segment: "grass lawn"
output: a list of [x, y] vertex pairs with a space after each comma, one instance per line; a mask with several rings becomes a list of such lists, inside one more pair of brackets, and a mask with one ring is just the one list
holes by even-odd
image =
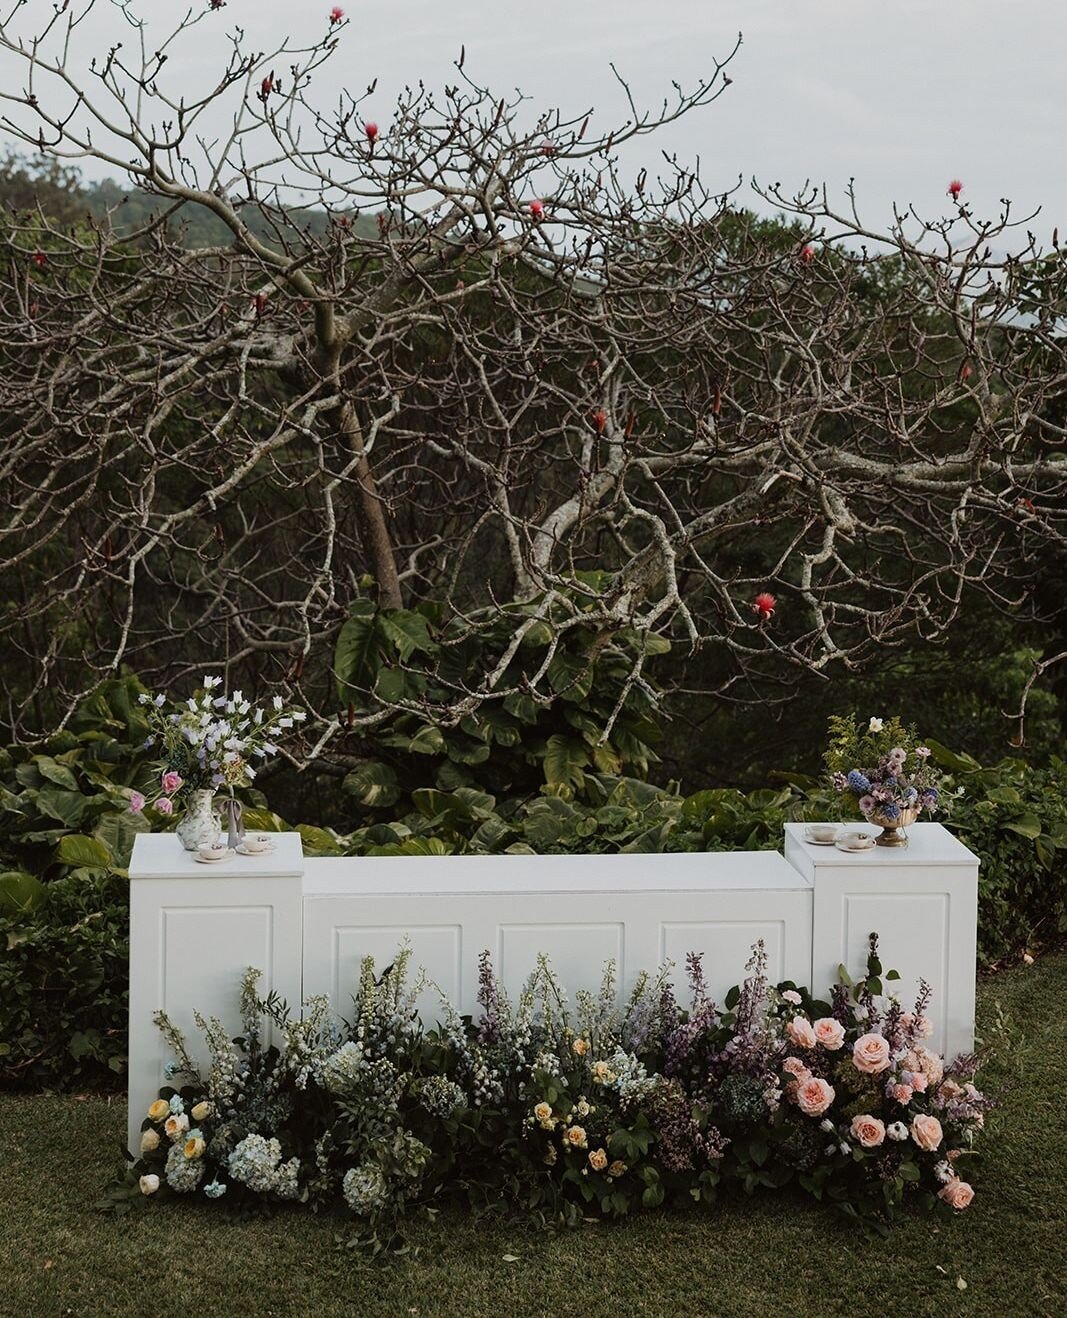
[[454, 1214], [418, 1229], [419, 1257], [370, 1266], [334, 1245], [339, 1223], [289, 1213], [245, 1224], [226, 1221], [208, 1206], [165, 1205], [118, 1221], [95, 1213], [92, 1206], [113, 1169], [125, 1122], [124, 1103], [96, 1098], [0, 1096], [0, 1314], [31, 1318], [55, 1314], [216, 1315], [765, 1315], [1053, 1314], [1067, 1312], [1067, 1030], [1067, 955], [1060, 954], [998, 977], [981, 989], [981, 1016], [988, 1021], [999, 1002], [1014, 1026], [1014, 1047], [997, 1069], [1003, 1103], [990, 1120], [975, 1204], [957, 1219], [910, 1215], [886, 1241], [868, 1241], [806, 1199], [766, 1197], [729, 1203], [713, 1212], [670, 1212], [550, 1234]]

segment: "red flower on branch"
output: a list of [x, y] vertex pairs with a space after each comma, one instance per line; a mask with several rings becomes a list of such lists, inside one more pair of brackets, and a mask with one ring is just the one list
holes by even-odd
[[545, 212], [544, 203], [540, 200], [534, 200], [529, 205], [529, 212], [536, 223], [543, 219]]
[[760, 592], [755, 598], [752, 605], [752, 609], [759, 617], [761, 622], [769, 620], [773, 616], [776, 606], [776, 597], [768, 592]]
[[376, 142], [379, 134], [379, 129], [377, 123], [372, 121], [365, 124], [364, 132], [369, 143], [372, 149]]
[[805, 265], [809, 264], [814, 260], [815, 254], [815, 248], [810, 244], [805, 244], [799, 253], [800, 259]]
[[591, 422], [599, 435], [603, 435], [605, 431], [608, 419], [606, 412], [602, 409], [597, 409], [591, 413]]
[[39, 269], [43, 269], [47, 263], [47, 255], [42, 251], [38, 250], [34, 254], [32, 259], [35, 266]]
[[275, 89], [274, 74], [272, 73], [265, 77], [262, 81], [259, 95], [259, 99], [265, 103]]
[[344, 10], [339, 6], [334, 6], [331, 10], [329, 16], [329, 21], [331, 25], [335, 25], [341, 22], [344, 17]]
[[954, 202], [958, 201], [960, 194], [963, 189], [963, 185], [961, 181], [957, 179], [952, 179], [949, 184], [946, 192], [950, 195]]

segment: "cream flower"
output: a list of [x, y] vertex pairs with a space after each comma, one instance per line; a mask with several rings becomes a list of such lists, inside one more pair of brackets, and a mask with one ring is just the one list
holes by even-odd
[[835, 1090], [824, 1080], [817, 1077], [810, 1077], [799, 1083], [796, 1093], [796, 1102], [801, 1111], [810, 1116], [820, 1116], [829, 1108], [835, 1097]]
[[198, 1123], [204, 1121], [212, 1115], [212, 1106], [210, 1102], [206, 1101], [201, 1101], [195, 1105], [191, 1110], [191, 1117]]
[[587, 1100], [583, 1097], [578, 1102], [575, 1109], [578, 1115], [584, 1118], [589, 1115], [592, 1110]]
[[831, 1017], [824, 1017], [815, 1021], [813, 1026], [817, 1042], [828, 1051], [838, 1051], [844, 1043], [845, 1033], [844, 1028], [840, 1022]]
[[628, 1169], [628, 1165], [623, 1160], [615, 1160], [610, 1165], [607, 1170], [608, 1175], [614, 1178], [622, 1177]]
[[937, 1118], [926, 1114], [919, 1114], [913, 1118], [910, 1129], [912, 1138], [919, 1147], [926, 1151], [934, 1151], [940, 1146], [943, 1136], [942, 1126]]
[[142, 1133], [140, 1144], [140, 1152], [147, 1153], [154, 1151], [159, 1146], [160, 1138], [157, 1132], [150, 1128]]
[[616, 1078], [615, 1073], [607, 1061], [599, 1060], [592, 1065], [592, 1076], [595, 1081], [602, 1084], [611, 1084]]
[[890, 1048], [887, 1040], [879, 1034], [869, 1033], [858, 1038], [853, 1047], [853, 1061], [857, 1069], [868, 1074], [876, 1074], [888, 1068], [890, 1064]]
[[172, 1141], [177, 1141], [189, 1127], [189, 1121], [188, 1114], [171, 1115], [165, 1122], [164, 1128], [167, 1135]]
[[552, 1107], [546, 1102], [543, 1101], [536, 1104], [533, 1110], [534, 1117], [542, 1124], [549, 1120], [552, 1116]]
[[148, 1117], [152, 1120], [157, 1122], [162, 1121], [170, 1114], [170, 1106], [168, 1101], [164, 1099], [158, 1099], [150, 1105], [148, 1112]]
[[884, 1141], [886, 1132], [884, 1123], [879, 1119], [866, 1114], [862, 1114], [854, 1117], [851, 1123], [851, 1134], [864, 1148], [872, 1148], [881, 1145]]
[[577, 1125], [572, 1125], [565, 1130], [564, 1134], [564, 1138], [570, 1146], [583, 1149], [587, 1147], [587, 1136], [584, 1128]]
[[809, 1049], [816, 1047], [817, 1037], [813, 1025], [805, 1018], [797, 1015], [786, 1026], [786, 1033], [791, 1042], [797, 1047]]
[[579, 1037], [573, 1041], [572, 1047], [575, 1054], [580, 1057], [585, 1057], [589, 1047], [588, 1041], [583, 1038]]
[[588, 1159], [590, 1165], [593, 1170], [598, 1171], [604, 1170], [607, 1165], [608, 1161], [606, 1152], [602, 1149], [597, 1149], [590, 1152]]
[[869, 733], [878, 733], [882, 731], [884, 724], [881, 718], [875, 716], [870, 718], [868, 728]]
[[953, 1178], [938, 1193], [938, 1197], [948, 1204], [953, 1209], [961, 1211], [967, 1208], [974, 1198], [974, 1190], [969, 1184], [957, 1178]]
[[149, 1195], [153, 1194], [159, 1189], [160, 1183], [160, 1179], [158, 1175], [154, 1174], [147, 1174], [141, 1176], [139, 1180], [139, 1185], [143, 1195]]

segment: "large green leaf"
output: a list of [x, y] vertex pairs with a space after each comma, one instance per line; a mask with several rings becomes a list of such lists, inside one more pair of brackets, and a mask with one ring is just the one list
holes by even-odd
[[1041, 834], [1042, 830], [1041, 821], [1034, 814], [1025, 814], [1015, 819], [1003, 821], [1000, 826], [1030, 839], [1037, 839]]
[[378, 626], [378, 615], [374, 606], [367, 600], [357, 600], [351, 606], [350, 615], [342, 625], [335, 648], [334, 669], [339, 695], [343, 703], [349, 702], [355, 693], [354, 689], [363, 690], [371, 688], [380, 662], [381, 635]]
[[113, 812], [101, 816], [92, 835], [106, 846], [114, 859], [115, 865], [121, 868], [128, 868], [135, 839], [139, 833], [151, 831], [151, 825], [143, 814], [136, 814], [125, 810], [120, 812]]
[[422, 614], [406, 610], [387, 610], [380, 614], [381, 627], [384, 634], [392, 643], [403, 662], [407, 662], [416, 651], [432, 652], [436, 647], [429, 630], [428, 621]]
[[545, 779], [549, 785], [565, 784], [579, 788], [584, 780], [584, 768], [589, 762], [588, 750], [580, 740], [556, 734], [548, 739], [543, 764]]
[[360, 803], [369, 808], [385, 808], [395, 803], [400, 795], [400, 786], [395, 772], [391, 766], [378, 761], [369, 761], [359, 765], [345, 776], [342, 788], [355, 796]]
[[57, 785], [70, 791], [76, 792], [79, 790], [77, 781], [74, 774], [68, 767], [45, 755], [35, 756], [35, 762], [42, 777]]
[[56, 859], [62, 864], [95, 868], [111, 868], [114, 863], [114, 858], [110, 849], [104, 842], [96, 838], [80, 834], [70, 834], [60, 840], [56, 850]]
[[46, 891], [45, 887], [36, 877], [21, 871], [9, 871], [0, 874], [0, 912], [26, 914], [35, 910], [45, 901]]
[[89, 799], [77, 791], [69, 791], [54, 787], [41, 789], [37, 794], [36, 803], [38, 810], [49, 817], [57, 819], [70, 828], [77, 827], [82, 820], [90, 803]]

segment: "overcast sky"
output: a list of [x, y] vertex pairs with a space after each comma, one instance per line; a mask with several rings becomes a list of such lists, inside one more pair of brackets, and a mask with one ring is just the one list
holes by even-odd
[[[705, 181], [717, 191], [753, 177], [799, 189], [806, 178], [825, 182], [837, 198], [854, 175], [862, 213], [870, 225], [885, 223], [892, 202], [913, 203], [925, 215], [941, 215], [949, 178], [960, 177], [976, 214], [994, 216], [1002, 196], [1020, 213], [1042, 206], [1036, 229], [1044, 242], [1054, 223], [1067, 228], [1067, 174], [1062, 165], [1067, 2], [1059, 0], [810, 0], [607, 0], [350, 0], [342, 50], [319, 78], [327, 102], [343, 82], [361, 90], [377, 75], [381, 89], [366, 114], [386, 124], [395, 94], [405, 82], [421, 80], [436, 88], [452, 79], [461, 42], [466, 46], [467, 71], [496, 90], [524, 89], [537, 107], [555, 105], [576, 113], [596, 106], [596, 121], [605, 127], [625, 113], [608, 63], [614, 61], [641, 101], [656, 106], [675, 79], [689, 85], [730, 49], [739, 29], [745, 41], [730, 70], [734, 83], [718, 102], [641, 143], [627, 161], [654, 167], [661, 147], [701, 161]], [[171, 60], [170, 75], [194, 72], [184, 61], [201, 61], [201, 76], [225, 55], [223, 32], [239, 22], [254, 45], [265, 50], [290, 32], [325, 26], [327, 0], [229, 0], [222, 14], [199, 26], [195, 40]], [[129, 29], [105, 0], [90, 35], [79, 38], [78, 56], [99, 53]], [[168, 0], [133, 0], [131, 7], [152, 21], [153, 36], [183, 7]], [[29, 11], [50, 13], [53, 0], [30, 0]], [[13, 69], [1, 59], [0, 76]]]

